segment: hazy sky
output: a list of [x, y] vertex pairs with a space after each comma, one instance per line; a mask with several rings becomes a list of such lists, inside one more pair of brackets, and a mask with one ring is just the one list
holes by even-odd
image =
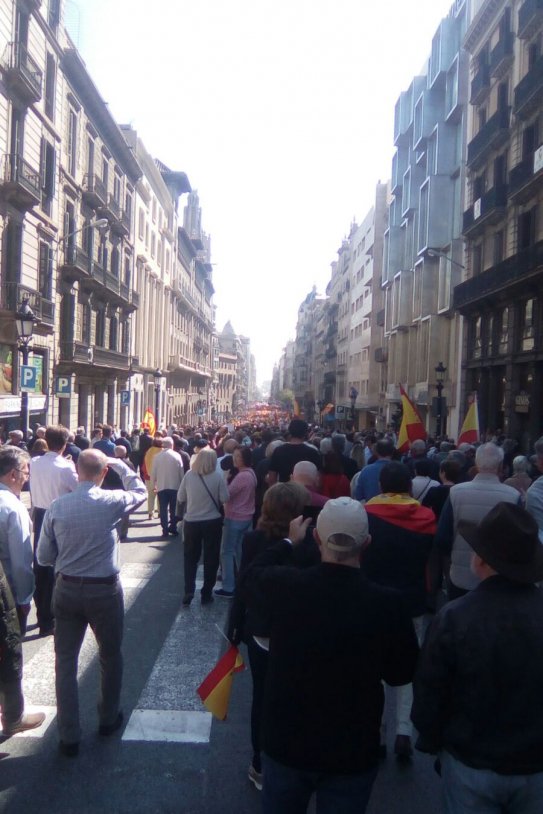
[[394, 102], [426, 60], [436, 26], [450, 8], [449, 0], [175, 0], [68, 0], [66, 17], [91, 74], [117, 121], [134, 125], [149, 151], [173, 169], [185, 171], [201, 199], [204, 230], [211, 235], [218, 330], [230, 318], [236, 332], [249, 336], [257, 360], [257, 381], [268, 379], [286, 341], [294, 336], [298, 305], [314, 284], [323, 293], [330, 276], [330, 265], [354, 217], [360, 223], [373, 201], [375, 183], [390, 177]]

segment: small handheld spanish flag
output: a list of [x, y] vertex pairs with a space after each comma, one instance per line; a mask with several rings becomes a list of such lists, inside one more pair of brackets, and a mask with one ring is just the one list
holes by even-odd
[[475, 392], [472, 399], [467, 412], [458, 437], [457, 444], [466, 443], [472, 444], [477, 443], [480, 439], [480, 432], [478, 408], [477, 395]]
[[415, 406], [409, 398], [401, 384], [400, 385], [400, 392], [402, 404], [403, 414], [397, 442], [397, 449], [401, 452], [408, 452], [412, 442], [419, 439], [426, 440], [427, 434], [421, 418]]
[[197, 689], [197, 693], [208, 711], [212, 713], [218, 720], [226, 720], [234, 672], [235, 673], [245, 670], [245, 665], [237, 647], [232, 644]]

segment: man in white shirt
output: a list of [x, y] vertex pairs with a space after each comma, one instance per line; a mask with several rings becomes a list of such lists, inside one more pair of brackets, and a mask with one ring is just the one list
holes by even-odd
[[160, 520], [164, 537], [177, 534], [176, 521], [176, 502], [178, 490], [184, 475], [184, 469], [181, 456], [173, 450], [173, 440], [169, 436], [162, 440], [162, 451], [154, 457], [150, 474], [152, 486], [158, 494]]
[[26, 624], [35, 585], [33, 569], [33, 555], [31, 537], [32, 525], [28, 511], [20, 499], [21, 490], [28, 479], [30, 457], [26, 451], [6, 444], [0, 451], [0, 560], [15, 601], [22, 636], [26, 633]]
[[[49, 450], [44, 456], [33, 458], [30, 465], [30, 488], [32, 503], [34, 510], [34, 553], [36, 550], [45, 513], [55, 499], [76, 489], [78, 481], [74, 463], [62, 457], [70, 432], [62, 426], [49, 426], [46, 430], [45, 437]], [[54, 619], [52, 609], [52, 599], [54, 584], [53, 568], [40, 566], [34, 554], [34, 569], [36, 584], [34, 596], [40, 635], [50, 635], [54, 630]]]

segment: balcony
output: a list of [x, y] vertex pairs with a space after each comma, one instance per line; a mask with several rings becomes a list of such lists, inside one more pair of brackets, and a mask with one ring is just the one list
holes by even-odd
[[3, 285], [3, 304], [4, 310], [13, 311], [17, 311], [22, 301], [26, 299], [31, 308], [41, 324], [50, 326], [54, 326], [55, 308], [54, 303], [50, 300], [43, 297], [39, 292], [20, 283], [8, 282]]
[[543, 273], [543, 240], [519, 252], [503, 261], [455, 287], [453, 298], [453, 308], [464, 314], [477, 305], [484, 299], [496, 297], [498, 294], [506, 292], [507, 301], [511, 302], [518, 290], [529, 280]]
[[526, 0], [520, 7], [518, 18], [518, 27], [517, 34], [520, 39], [530, 38], [543, 23], [543, 0]]
[[109, 195], [107, 202], [99, 207], [101, 214], [109, 220], [111, 231], [123, 237], [129, 236], [130, 231], [130, 219], [125, 217], [123, 210], [119, 202], [113, 195]]
[[42, 83], [43, 75], [37, 64], [30, 56], [25, 46], [18, 42], [10, 42], [6, 47], [4, 54], [3, 65], [5, 82], [8, 88], [21, 99], [28, 104], [38, 102], [42, 95]]
[[82, 192], [82, 196], [85, 203], [93, 209], [97, 209], [105, 206], [107, 199], [107, 194], [105, 186], [101, 178], [95, 174], [88, 173], [83, 177]]
[[388, 362], [388, 349], [381, 347], [375, 349], [375, 362], [379, 364], [383, 364]]
[[511, 31], [506, 31], [501, 33], [499, 41], [492, 50], [490, 56], [490, 73], [492, 77], [498, 79], [502, 77], [513, 61], [513, 45], [514, 39]]
[[93, 353], [87, 344], [77, 341], [60, 341], [60, 357], [59, 362], [61, 363], [65, 362], [89, 365], [93, 364]]
[[463, 219], [463, 234], [472, 237], [482, 229], [485, 224], [490, 224], [495, 223], [503, 218], [506, 210], [508, 189], [506, 185], [499, 185], [490, 189], [473, 204], [469, 209], [464, 212]]
[[468, 150], [467, 165], [472, 169], [476, 168], [486, 161], [491, 151], [498, 148], [509, 138], [510, 112], [510, 107], [505, 107], [500, 109], [492, 116], [488, 120], [473, 139], [468, 143]]
[[63, 259], [60, 265], [60, 270], [65, 274], [71, 278], [76, 279], [89, 276], [91, 263], [89, 257], [81, 247], [74, 245], [65, 245], [63, 249]]
[[471, 83], [470, 102], [473, 105], [478, 105], [483, 101], [489, 92], [490, 88], [490, 71], [488, 65], [480, 65]]
[[140, 304], [140, 297], [139, 293], [133, 290], [131, 291], [130, 292], [130, 301], [131, 305], [135, 308], [139, 308]]
[[8, 202], [17, 208], [23, 210], [30, 209], [41, 201], [40, 180], [39, 172], [18, 155], [6, 155], [4, 158], [2, 179], [0, 181], [0, 195]]
[[522, 119], [530, 117], [535, 110], [541, 106], [541, 100], [543, 92], [543, 56], [541, 56], [532, 67], [516, 87], [514, 95], [514, 113]]
[[95, 346], [93, 356], [93, 364], [119, 370], [124, 371], [129, 369], [129, 355], [123, 353], [105, 348]]
[[509, 194], [515, 203], [523, 203], [531, 197], [534, 193], [534, 182], [541, 179], [543, 171], [543, 150], [540, 149], [513, 168], [509, 175]]

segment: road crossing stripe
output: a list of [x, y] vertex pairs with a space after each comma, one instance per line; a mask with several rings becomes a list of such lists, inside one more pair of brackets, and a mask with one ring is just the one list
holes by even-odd
[[[169, 632], [146, 685], [130, 718], [123, 734], [123, 741], [144, 741], [190, 743], [208, 743], [210, 738], [212, 715], [202, 708], [196, 689], [217, 660], [224, 641], [216, 627], [223, 628], [231, 602], [216, 600], [213, 604], [202, 606], [197, 592], [191, 606], [180, 610]], [[201, 588], [202, 580], [197, 579], [197, 588]]]
[[[18, 734], [17, 737], [42, 737], [56, 716], [56, 711], [54, 638], [50, 636], [37, 652], [23, 667], [23, 692], [25, 699], [25, 711], [42, 711], [46, 713], [46, 720], [38, 729]], [[121, 569], [120, 578], [124, 593], [125, 612], [133, 605], [141, 591], [160, 567], [160, 564], [138, 563], [125, 563]], [[89, 628], [86, 633], [80, 653], [78, 665], [78, 677], [80, 680], [92, 662], [97, 656], [97, 646], [92, 632]]]

